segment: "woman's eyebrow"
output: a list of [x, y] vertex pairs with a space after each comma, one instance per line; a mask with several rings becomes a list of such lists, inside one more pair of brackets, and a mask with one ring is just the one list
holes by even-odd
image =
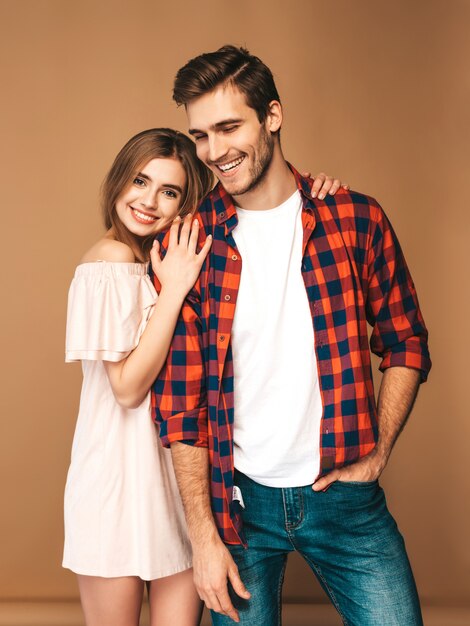
[[[176, 185], [172, 183], [164, 183], [160, 186], [163, 187], [173, 189], [178, 192], [182, 194], [183, 192], [182, 188], [178, 185]], [[152, 178], [144, 173], [140, 172], [139, 172], [134, 176], [137, 177], [142, 178], [150, 182], [152, 182]]]
[[171, 184], [172, 183], [165, 184], [165, 183], [161, 185], [163, 187], [172, 189], [182, 194], [183, 190], [182, 189], [179, 185]]

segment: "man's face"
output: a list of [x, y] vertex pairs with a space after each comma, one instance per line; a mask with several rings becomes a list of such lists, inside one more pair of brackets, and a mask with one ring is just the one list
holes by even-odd
[[276, 141], [270, 130], [270, 115], [263, 123], [259, 122], [256, 111], [247, 105], [244, 95], [235, 87], [229, 84], [218, 88], [191, 101], [187, 106], [190, 134], [195, 138], [197, 155], [212, 171], [221, 182], [228, 193], [233, 196], [239, 196], [255, 189], [264, 178], [271, 162]]

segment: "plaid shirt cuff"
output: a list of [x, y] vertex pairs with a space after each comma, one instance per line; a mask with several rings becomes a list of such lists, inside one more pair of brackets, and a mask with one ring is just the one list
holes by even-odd
[[207, 407], [203, 408], [197, 409], [188, 413], [179, 413], [172, 415], [165, 419], [159, 420], [160, 430], [160, 436], [163, 446], [168, 448], [174, 442], [178, 442], [199, 447], [208, 447], [207, 411]]
[[421, 374], [421, 382], [426, 382], [431, 366], [431, 362], [426, 342], [418, 337], [414, 336], [403, 342], [393, 347], [389, 352], [385, 354], [379, 368], [382, 371], [390, 367], [398, 366], [407, 367], [419, 370]]

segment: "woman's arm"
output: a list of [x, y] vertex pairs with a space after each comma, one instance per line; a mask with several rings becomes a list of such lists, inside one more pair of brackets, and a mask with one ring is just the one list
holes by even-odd
[[196, 219], [191, 226], [192, 216], [186, 216], [178, 238], [181, 219], [177, 217], [171, 227], [167, 254], [162, 261], [159, 255], [159, 244], [155, 241], [151, 254], [152, 267], [162, 287], [152, 315], [140, 339], [138, 346], [125, 358], [118, 362], [103, 362], [117, 402], [125, 408], [136, 408], [144, 399], [165, 361], [178, 317], [185, 297], [196, 281], [211, 244], [211, 240], [209, 236], [200, 252], [196, 253], [199, 225]]

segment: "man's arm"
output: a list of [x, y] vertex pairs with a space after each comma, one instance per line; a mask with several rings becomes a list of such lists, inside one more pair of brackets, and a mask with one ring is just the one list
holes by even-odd
[[379, 433], [377, 445], [373, 452], [378, 465], [379, 474], [384, 469], [396, 440], [404, 427], [412, 410], [418, 392], [420, 381], [420, 372], [411, 368], [401, 367], [392, 367], [387, 369], [383, 375], [378, 397], [378, 425]]
[[427, 344], [427, 331], [420, 311], [415, 289], [396, 235], [381, 208], [375, 202], [371, 207], [371, 228], [369, 242], [367, 273], [367, 293], [366, 312], [368, 321], [373, 327], [371, 339], [371, 350], [383, 359], [379, 368], [384, 372], [378, 396], [378, 440], [374, 450], [354, 464], [333, 471], [315, 482], [313, 489], [319, 492], [336, 480], [351, 481], [371, 481], [377, 479], [384, 470], [394, 444], [410, 415], [420, 382], [424, 382], [431, 366]]
[[171, 446], [173, 462], [178, 484], [184, 507], [193, 553], [194, 582], [199, 595], [208, 608], [228, 616], [235, 621], [239, 621], [238, 613], [233, 606], [227, 588], [227, 580], [231, 581], [234, 591], [247, 600], [250, 596], [239, 576], [237, 567], [228, 550], [220, 538], [211, 510], [210, 499], [208, 450], [174, 442]]
[[379, 391], [378, 404], [378, 439], [377, 444], [373, 451], [354, 464], [333, 471], [316, 481], [313, 487], [313, 491], [320, 491], [328, 487], [334, 481], [358, 481], [362, 482], [376, 480], [385, 468], [394, 444], [410, 415], [420, 382], [420, 371], [405, 367], [390, 367], [384, 372]]
[[[237, 613], [232, 604], [227, 589], [228, 578], [236, 593], [246, 599], [250, 597], [238, 575], [238, 570], [228, 550], [222, 542], [213, 517], [210, 500], [208, 415], [205, 368], [202, 345], [201, 288], [199, 279], [183, 304], [166, 361], [152, 388], [152, 404], [155, 420], [160, 424], [160, 435], [163, 445], [171, 448], [174, 468], [185, 511], [189, 535], [193, 549], [193, 561], [194, 579], [198, 594], [210, 609], [226, 614], [235, 621], [239, 621]], [[162, 249], [165, 253], [167, 240], [163, 240]], [[157, 291], [160, 285], [155, 281]]]

